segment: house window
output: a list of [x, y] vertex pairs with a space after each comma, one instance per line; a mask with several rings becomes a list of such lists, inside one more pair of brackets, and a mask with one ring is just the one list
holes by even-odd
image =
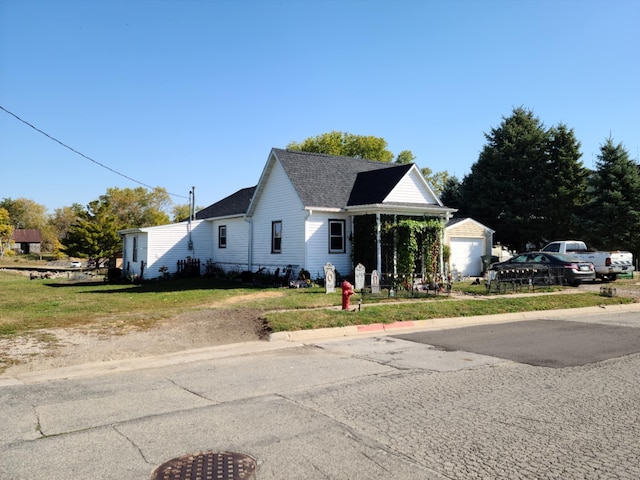
[[222, 225], [218, 227], [218, 247], [221, 248], [226, 248], [227, 244], [227, 229], [226, 225]]
[[329, 253], [345, 253], [345, 220], [329, 220]]
[[271, 253], [281, 253], [282, 235], [282, 221], [272, 221], [272, 242]]
[[137, 262], [138, 252], [138, 239], [137, 237], [133, 237], [133, 245], [132, 260], [133, 262]]

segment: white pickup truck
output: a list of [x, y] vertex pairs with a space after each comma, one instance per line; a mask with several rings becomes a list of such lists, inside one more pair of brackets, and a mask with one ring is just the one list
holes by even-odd
[[634, 270], [632, 253], [627, 251], [596, 251], [588, 248], [584, 241], [565, 240], [567, 241], [554, 241], [545, 246], [542, 250], [546, 252], [566, 253], [585, 261], [589, 261], [594, 264], [597, 277], [605, 281], [615, 281], [618, 275], [632, 273]]

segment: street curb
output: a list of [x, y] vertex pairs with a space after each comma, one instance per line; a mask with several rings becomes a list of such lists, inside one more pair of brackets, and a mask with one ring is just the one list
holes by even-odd
[[336, 340], [352, 337], [356, 338], [434, 330], [539, 319], [561, 319], [601, 314], [605, 311], [613, 313], [617, 312], [640, 311], [640, 303], [621, 305], [614, 305], [557, 310], [534, 311], [465, 317], [441, 318], [384, 324], [380, 323], [363, 325], [272, 333], [268, 342], [261, 341], [215, 346], [176, 352], [150, 357], [139, 357], [103, 362], [96, 362], [52, 369], [0, 376], [0, 388], [4, 387], [89, 376], [123, 372], [149, 368], [157, 368], [219, 358], [231, 357], [298, 347], [321, 340]]
[[309, 330], [288, 331], [272, 333], [269, 338], [271, 342], [290, 342], [305, 343], [323, 339], [390, 334], [395, 334], [437, 329], [458, 328], [484, 324], [501, 323], [539, 319], [548, 319], [591, 315], [600, 314], [604, 311], [615, 312], [640, 311], [640, 303], [622, 305], [613, 305], [567, 309], [534, 311], [463, 317], [439, 318], [385, 324], [381, 323]]
[[258, 341], [208, 347], [176, 352], [156, 356], [141, 357], [99, 362], [94, 362], [83, 364], [37, 371], [19, 373], [11, 376], [0, 376], [0, 387], [35, 383], [53, 380], [69, 379], [84, 376], [126, 372], [141, 369], [158, 368], [189, 363], [199, 361], [238, 356], [296, 347], [298, 344], [292, 342], [287, 344]]

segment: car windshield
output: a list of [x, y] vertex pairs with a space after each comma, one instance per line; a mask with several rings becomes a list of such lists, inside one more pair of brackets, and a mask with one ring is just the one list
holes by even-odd
[[581, 260], [576, 257], [572, 255], [566, 254], [556, 253], [552, 253], [554, 254], [549, 254], [549, 257], [551, 257], [558, 260], [558, 261], [563, 262], [570, 263], [581, 262]]
[[548, 262], [548, 261], [545, 255], [538, 253], [526, 253], [517, 256], [511, 259], [510, 263], [539, 263]]

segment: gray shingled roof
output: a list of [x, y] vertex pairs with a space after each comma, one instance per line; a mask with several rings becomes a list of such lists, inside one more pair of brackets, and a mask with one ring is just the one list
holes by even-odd
[[256, 188], [257, 187], [249, 187], [240, 190], [229, 196], [201, 210], [196, 213], [196, 219], [199, 220], [211, 218], [215, 218], [228, 216], [239, 215], [246, 213]]
[[[387, 169], [396, 170], [407, 166], [355, 158], [287, 150], [274, 148], [273, 151], [285, 170], [304, 205], [310, 207], [343, 208], [347, 205], [357, 177], [359, 173]], [[385, 175], [378, 175], [377, 179], [382, 179]]]

